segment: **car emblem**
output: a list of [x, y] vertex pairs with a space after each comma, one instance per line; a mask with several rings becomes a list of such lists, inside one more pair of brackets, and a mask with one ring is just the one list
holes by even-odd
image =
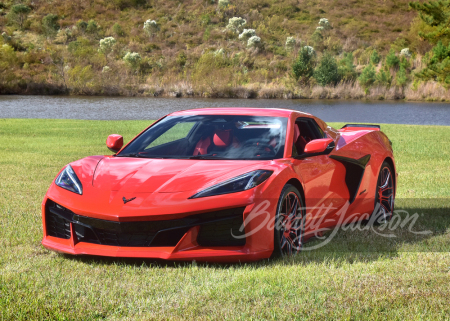
[[129, 199], [126, 199], [124, 196], [122, 199], [124, 203], [125, 204], [135, 199], [137, 198], [135, 197]]

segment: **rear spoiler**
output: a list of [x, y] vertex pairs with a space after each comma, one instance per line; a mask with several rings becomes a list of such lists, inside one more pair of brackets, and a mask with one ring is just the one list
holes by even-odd
[[347, 124], [343, 126], [339, 131], [350, 131], [365, 130], [369, 130], [380, 131], [380, 125], [366, 124]]
[[[368, 124], [346, 124], [338, 131], [343, 132], [348, 132], [362, 130], [367, 130], [380, 131], [380, 125]], [[392, 144], [391, 140], [388, 139], [390, 145], [392, 146]]]

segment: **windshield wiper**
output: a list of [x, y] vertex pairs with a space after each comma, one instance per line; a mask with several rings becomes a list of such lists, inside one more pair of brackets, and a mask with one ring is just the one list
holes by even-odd
[[216, 156], [208, 155], [194, 155], [196, 156], [191, 156], [187, 158], [190, 159], [204, 159], [208, 160], [212, 159], [225, 160], [229, 160], [230, 158]]
[[142, 157], [138, 154], [136, 153], [129, 153], [127, 154], [123, 154], [115, 155], [118, 157]]
[[164, 159], [173, 158], [171, 157], [157, 156], [141, 154], [139, 153], [129, 153], [127, 154], [120, 154], [116, 156], [121, 157], [128, 157], [145, 158], [160, 159]]

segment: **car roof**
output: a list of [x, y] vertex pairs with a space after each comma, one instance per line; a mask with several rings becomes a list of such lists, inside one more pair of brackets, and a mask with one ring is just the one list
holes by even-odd
[[179, 111], [169, 114], [172, 116], [197, 115], [238, 115], [261, 116], [284, 117], [290, 117], [290, 115], [294, 113], [311, 117], [312, 115], [310, 114], [289, 109], [269, 108], [260, 108], [238, 107], [219, 107], [217, 108], [202, 108]]

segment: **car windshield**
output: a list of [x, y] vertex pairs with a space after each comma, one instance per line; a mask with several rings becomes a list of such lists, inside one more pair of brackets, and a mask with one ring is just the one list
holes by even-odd
[[121, 151], [117, 156], [125, 157], [162, 158], [193, 159], [234, 159], [257, 160], [283, 158], [287, 118], [277, 117], [246, 116], [232, 115], [197, 115], [195, 116], [168, 116], [152, 126], [140, 135]]

